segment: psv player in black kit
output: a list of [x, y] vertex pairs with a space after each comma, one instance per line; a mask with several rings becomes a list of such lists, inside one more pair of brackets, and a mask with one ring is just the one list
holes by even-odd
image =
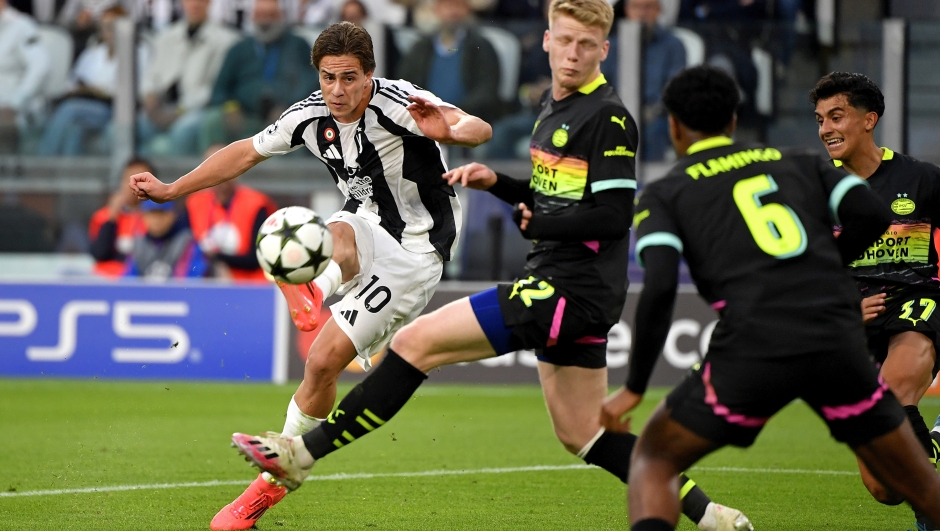
[[[677, 287], [680, 255], [685, 258], [701, 296], [721, 313], [705, 359], [656, 409], [636, 444], [630, 471], [629, 514], [633, 531], [674, 530], [679, 514], [675, 496], [678, 474], [709, 453], [727, 444], [748, 447], [771, 416], [797, 397], [803, 399], [826, 422], [834, 438], [847, 444], [888, 484], [902, 492], [912, 504], [934, 516], [940, 515], [940, 478], [923, 459], [911, 455], [919, 446], [901, 407], [879, 377], [867, 353], [855, 286], [841, 266], [860, 254], [888, 225], [889, 215], [861, 178], [844, 173], [817, 155], [731, 141], [739, 97], [736, 84], [726, 73], [707, 66], [683, 70], [667, 85], [662, 99], [670, 114], [670, 133], [680, 161], [666, 177], [645, 187], [636, 209], [637, 255], [646, 267], [646, 281], [637, 307], [635, 340], [627, 385], [605, 404], [603, 419], [610, 429], [618, 428], [623, 415], [639, 403], [667, 334]], [[845, 228], [837, 240], [830, 231], [833, 221]]]
[[[301, 438], [233, 436], [244, 455], [295, 489], [315, 461], [383, 425], [406, 404], [431, 369], [448, 364], [484, 359], [522, 349], [537, 350], [539, 376], [556, 435], [568, 451], [626, 481], [635, 435], [606, 432], [600, 425], [599, 412], [607, 390], [606, 347], [608, 330], [619, 320], [626, 297], [629, 235], [636, 184], [634, 166], [638, 140], [636, 124], [598, 68], [605, 56], [614, 12], [606, 0], [554, 0], [549, 7], [550, 27], [543, 40], [552, 68], [553, 86], [545, 93], [531, 143], [532, 173], [528, 180], [515, 180], [474, 162], [443, 175], [449, 182], [487, 191], [516, 206], [516, 219], [524, 236], [537, 241], [530, 252], [524, 276], [514, 284], [504, 284], [452, 303], [404, 327], [394, 338], [383, 362], [342, 400], [328, 420]], [[702, 529], [726, 531], [752, 530], [749, 520], [737, 510], [714, 504], [690, 479], [682, 477], [682, 490], [673, 494], [691, 520]]]
[[[931, 463], [936, 465], [940, 441], [940, 434], [930, 432], [917, 406], [940, 368], [937, 347], [940, 342], [940, 312], [934, 311], [940, 300], [940, 288], [934, 234], [940, 223], [940, 168], [877, 145], [873, 138], [874, 130], [885, 108], [883, 94], [868, 77], [855, 73], [833, 72], [823, 77], [810, 94], [819, 127], [819, 135], [833, 159], [832, 163], [864, 178], [884, 205], [890, 208], [892, 222], [883, 235], [848, 265], [864, 300], [862, 306], [870, 351], [881, 366], [880, 373], [902, 405]], [[885, 504], [896, 504], [903, 501], [898, 495], [883, 487], [860, 462], [862, 480], [876, 499]], [[917, 524], [920, 531], [935, 530], [939, 527], [918, 514]]]

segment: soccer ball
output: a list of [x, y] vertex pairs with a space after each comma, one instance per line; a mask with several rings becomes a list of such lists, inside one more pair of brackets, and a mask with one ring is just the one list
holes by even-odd
[[325, 270], [332, 256], [333, 246], [331, 233], [325, 223], [314, 211], [304, 207], [292, 206], [278, 210], [266, 219], [259, 231], [256, 244], [256, 255], [262, 269], [276, 280], [291, 284], [301, 284], [311, 281]]

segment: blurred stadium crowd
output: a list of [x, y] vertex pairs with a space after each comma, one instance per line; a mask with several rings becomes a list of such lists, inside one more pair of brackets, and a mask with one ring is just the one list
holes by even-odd
[[[0, 159], [68, 157], [105, 158], [115, 155], [115, 92], [119, 89], [116, 21], [130, 19], [136, 29], [134, 153], [130, 166], [169, 159], [194, 160], [220, 145], [255, 134], [289, 106], [319, 88], [317, 73], [310, 66], [310, 47], [324, 26], [343, 19], [365, 26], [381, 44], [383, 76], [409, 80], [493, 124], [493, 141], [474, 150], [451, 152], [456, 159], [521, 160], [528, 158], [528, 136], [534, 124], [540, 96], [549, 84], [548, 56], [541, 48], [547, 0], [0, 0]], [[874, 25], [905, 8], [902, 0], [611, 0], [618, 18], [638, 21], [641, 29], [641, 107], [636, 117], [642, 128], [640, 161], [664, 164], [672, 159], [660, 93], [667, 80], [683, 67], [707, 62], [727, 70], [738, 82], [744, 101], [739, 113], [738, 137], [789, 145], [816, 146], [815, 125], [806, 107], [805, 90], [823, 73], [840, 66], [868, 73], [879, 51], [865, 48], [865, 28], [846, 34], [864, 52], [839, 58], [833, 18]], [[143, 236], [150, 228], [138, 222], [159, 217], [165, 208], [140, 208], [120, 190], [82, 211], [83, 235], [69, 234], [54, 211], [28, 208], [21, 195], [0, 188], [0, 253], [49, 251], [90, 252], [109, 274], [147, 274], [148, 267], [131, 263], [129, 235]], [[241, 269], [253, 270], [250, 233], [263, 219], [260, 213], [286, 204], [241, 185], [206, 193], [203, 205], [176, 205], [172, 227], [185, 226], [200, 253], [185, 258], [206, 260], [201, 274], [241, 278]], [[518, 247], [504, 207], [474, 196], [465, 232], [467, 248]], [[609, 58], [602, 65], [604, 75], [617, 87], [620, 44], [614, 27]], [[465, 264], [463, 278], [480, 279], [506, 275], [493, 268]], [[153, 275], [173, 276], [174, 267], [151, 267]], [[500, 260], [508, 271], [522, 260], [510, 256]], [[239, 197], [252, 192], [251, 208], [242, 208]], [[290, 155], [317, 164], [304, 149]], [[135, 222], [121, 221], [123, 213], [133, 213]], [[503, 219], [503, 234], [492, 235]], [[100, 239], [115, 239], [109, 250]]]

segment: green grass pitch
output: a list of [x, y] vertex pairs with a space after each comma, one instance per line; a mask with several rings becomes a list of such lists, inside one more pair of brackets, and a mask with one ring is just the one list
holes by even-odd
[[[0, 428], [4, 441], [0, 463], [0, 530], [128, 529], [205, 529], [218, 509], [238, 495], [255, 475], [228, 445], [230, 432], [280, 429], [286, 405], [296, 385], [158, 383], [51, 380], [0, 380]], [[259, 520], [259, 529], [626, 529], [623, 486], [603, 470], [577, 467], [580, 462], [556, 442], [537, 386], [457, 386], [427, 385], [399, 415], [379, 430], [321, 461], [313, 471], [320, 481], [310, 481]], [[796, 402], [771, 421], [751, 450], [725, 449], [700, 463], [690, 474], [716, 501], [744, 509], [759, 530], [853, 529], [878, 531], [911, 527], [913, 519], [907, 506], [884, 507], [872, 500], [859, 480], [851, 452], [830, 439], [821, 421], [804, 405]], [[921, 407], [929, 425], [940, 410], [940, 398], [926, 398]], [[150, 486], [146, 489], [27, 494], [44, 491], [130, 486]], [[655, 390], [634, 421], [637, 428], [666, 390]], [[511, 471], [503, 469], [543, 466], [559, 467], [552, 470]], [[470, 471], [471, 473], [414, 475], [423, 471]], [[696, 530], [686, 519], [679, 529]]]

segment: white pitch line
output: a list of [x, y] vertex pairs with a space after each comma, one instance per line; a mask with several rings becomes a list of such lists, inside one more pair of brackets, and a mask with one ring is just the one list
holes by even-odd
[[[423, 477], [486, 474], [497, 474], [546, 471], [584, 470], [597, 468], [589, 465], [575, 464], [573, 465], [546, 465], [522, 467], [472, 469], [462, 470], [438, 470], [392, 473], [357, 473], [349, 474], [343, 473], [308, 477], [305, 481], [332, 481], [403, 477]], [[242, 485], [248, 483], [247, 479], [239, 480], [217, 480], [198, 482], [164, 483], [131, 485], [108, 486], [68, 489], [40, 490], [17, 492], [0, 492], [0, 498], [34, 496], [46, 496], [72, 494], [116, 492], [143, 490], [155, 490]], [[719, 472], [754, 473], [805, 474], [812, 475], [858, 475], [856, 471], [793, 469], [719, 467], [696, 467], [692, 470]]]

